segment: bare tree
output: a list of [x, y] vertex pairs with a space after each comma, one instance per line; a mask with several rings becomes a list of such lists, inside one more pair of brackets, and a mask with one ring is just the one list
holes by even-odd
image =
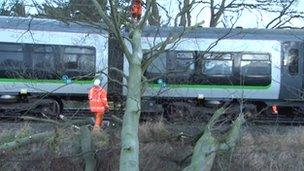
[[285, 28], [286, 25], [290, 24], [291, 21], [295, 19], [303, 19], [304, 15], [303, 11], [300, 11], [297, 7], [298, 0], [256, 0], [252, 1], [240, 0], [223, 0], [219, 1], [211, 0], [205, 0], [201, 1], [196, 1], [194, 4], [198, 5], [196, 8], [200, 8], [200, 11], [197, 16], [201, 16], [204, 9], [210, 12], [210, 18], [209, 27], [218, 27], [221, 22], [225, 27], [230, 27], [232, 22], [233, 23], [241, 17], [242, 17], [242, 13], [246, 12], [250, 12], [255, 15], [254, 12], [259, 13], [263, 18], [263, 15], [267, 15], [269, 13], [278, 15], [272, 19], [266, 24], [265, 28]]
[[24, 3], [23, 2], [18, 0], [11, 2], [7, 0], [3, 1], [2, 2], [0, 5], [0, 15], [9, 16], [22, 16], [22, 17], [26, 16], [25, 7]]
[[158, 5], [156, 1], [157, 0], [152, 0], [151, 3], [151, 8], [152, 8], [150, 17], [148, 19], [149, 24], [152, 25], [160, 25], [160, 20], [161, 18], [159, 12]]
[[[127, 95], [126, 108], [123, 120], [123, 124], [121, 134], [121, 145], [120, 170], [139, 170], [139, 149], [138, 132], [139, 120], [141, 109], [141, 95], [143, 87], [143, 73], [150, 63], [157, 58], [159, 52], [164, 51], [168, 44], [173, 44], [180, 39], [182, 33], [177, 35], [170, 36], [162, 42], [157, 44], [150, 49], [151, 53], [155, 51], [154, 55], [144, 61], [143, 56], [143, 50], [141, 42], [142, 32], [149, 18], [151, 25], [159, 25], [160, 21], [159, 13], [156, 0], [147, 0], [145, 3], [145, 12], [140, 21], [134, 20], [131, 16], [129, 10], [130, 3], [110, 0], [106, 4], [105, 1], [92, 0], [90, 1], [79, 1], [80, 6], [64, 6], [55, 10], [44, 5], [45, 15], [53, 15], [61, 12], [59, 17], [71, 20], [75, 20], [86, 21], [97, 28], [104, 29], [105, 24], [108, 30], [114, 35], [127, 59], [129, 66], [129, 72], [127, 76]], [[178, 15], [180, 18], [180, 26], [191, 26], [191, 15], [190, 11], [194, 4], [201, 3], [210, 6], [210, 27], [214, 27], [218, 25], [226, 11], [235, 12], [241, 9], [252, 9], [252, 8], [264, 10], [269, 9], [269, 4], [265, 1], [260, 1], [256, 4], [250, 4], [233, 0], [229, 2], [223, 0], [217, 5], [214, 0], [206, 1], [194, 1], [185, 0], [182, 8]], [[202, 162], [200, 154], [205, 154], [211, 151], [201, 151], [202, 147], [207, 148], [211, 147], [217, 150], [220, 146], [212, 139], [211, 143], [207, 141], [213, 138], [209, 136], [210, 132], [207, 132], [198, 143], [193, 156], [193, 161], [198, 162], [200, 170], [209, 158]], [[241, 120], [242, 115], [240, 115], [240, 121], [236, 122], [229, 137], [234, 140], [240, 129]], [[87, 5], [88, 8], [95, 12], [92, 15], [81, 8]], [[129, 32], [124, 32], [126, 27]], [[212, 161], [215, 155], [212, 155]], [[283, 12], [283, 16], [287, 12]], [[287, 5], [286, 8], [291, 7]], [[210, 169], [210, 163], [208, 163]], [[187, 31], [188, 29], [183, 30]]]

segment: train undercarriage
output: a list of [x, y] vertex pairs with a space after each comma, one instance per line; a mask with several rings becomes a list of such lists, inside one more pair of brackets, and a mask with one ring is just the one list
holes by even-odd
[[59, 116], [63, 109], [63, 105], [61, 100], [59, 98], [51, 97], [46, 97], [46, 98], [39, 96], [30, 96], [26, 94], [18, 93], [20, 94], [12, 95], [2, 95], [0, 99], [0, 116], [3, 117], [16, 117], [24, 115], [44, 116], [46, 117], [55, 118]]
[[[292, 123], [304, 123], [303, 113], [304, 109], [301, 102], [274, 102], [252, 101], [238, 101], [237, 99], [221, 100], [189, 99], [185, 100], [181, 99], [151, 99], [143, 98], [142, 103], [142, 110], [141, 121], [154, 120], [160, 117], [165, 118], [168, 122], [175, 123], [188, 122], [186, 123], [197, 122], [207, 122], [216, 110], [223, 106], [227, 106], [227, 109], [224, 114], [225, 120], [230, 121], [237, 117], [239, 113], [243, 113], [248, 121], [254, 121], [263, 122], [264, 119], [267, 122], [277, 122]], [[62, 98], [47, 96], [35, 95], [35, 96], [24, 93], [20, 93], [15, 95], [2, 95], [0, 99], [0, 117], [8, 117], [31, 116], [56, 119], [60, 118], [60, 115], [75, 114], [71, 112], [80, 111], [85, 115], [82, 116], [94, 116], [89, 110], [87, 105], [81, 108], [72, 110], [65, 106]], [[108, 113], [115, 116], [122, 117], [124, 109], [123, 100], [117, 101], [110, 101], [110, 110]], [[81, 103], [86, 103], [86, 99], [82, 99]], [[298, 107], [294, 107], [295, 104]]]

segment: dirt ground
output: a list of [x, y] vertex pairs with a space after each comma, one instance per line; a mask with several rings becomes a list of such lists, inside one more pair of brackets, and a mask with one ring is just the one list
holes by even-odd
[[[213, 170], [303, 170], [304, 162], [304, 127], [287, 126], [277, 125], [259, 125], [245, 124], [240, 138], [235, 148], [229, 151], [218, 151]], [[84, 166], [84, 162], [80, 148], [78, 131], [74, 128], [59, 128], [51, 124], [37, 123], [6, 123], [0, 122], [0, 145], [4, 143], [12, 141], [17, 138], [28, 136], [38, 132], [51, 131], [57, 130], [56, 138], [52, 137], [44, 142], [34, 144], [24, 147], [20, 147], [7, 153], [0, 153], [0, 170], [83, 170]], [[144, 171], [157, 170], [172, 171], [181, 170], [189, 164], [194, 143], [195, 135], [198, 135], [203, 129], [203, 125], [199, 124], [184, 124], [175, 125], [162, 122], [152, 123], [148, 122], [141, 125], [140, 130], [140, 168]], [[119, 131], [119, 127], [114, 128], [106, 128], [103, 132], [93, 135], [93, 143], [95, 156], [98, 162], [97, 163], [98, 170], [117, 170], [120, 148]]]

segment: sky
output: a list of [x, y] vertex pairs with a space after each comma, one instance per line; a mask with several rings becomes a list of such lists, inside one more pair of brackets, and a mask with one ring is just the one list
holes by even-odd
[[[241, 16], [237, 21], [235, 25], [235, 26], [239, 26], [245, 28], [265, 28], [266, 25], [274, 18], [278, 16], [278, 14], [272, 13], [260, 12], [252, 10], [244, 10]], [[209, 8], [205, 8], [205, 9], [201, 11], [202, 7], [198, 5], [193, 9], [192, 14], [192, 22], [194, 23], [201, 22], [202, 19], [206, 22], [202, 26], [208, 27], [208, 24], [210, 20], [210, 12]], [[175, 16], [178, 12], [178, 5], [175, 0], [157, 0], [158, 3], [165, 7], [172, 16]], [[304, 12], [304, 0], [297, 0], [299, 1], [295, 4], [294, 8], [300, 11]], [[291, 25], [297, 27], [304, 27], [304, 21], [302, 20], [294, 20]], [[246, 2], [250, 3], [254, 3], [254, 0], [246, 0]], [[227, 15], [236, 17], [237, 16], [233, 13], [234, 14], [230, 13], [231, 14], [227, 14]], [[167, 14], [163, 11], [161, 12], [163, 12], [161, 16], [165, 16]], [[221, 0], [215, 0], [215, 2], [221, 2]]]
[[[250, 10], [245, 10], [239, 18], [235, 24], [235, 26], [239, 26], [245, 28], [265, 28], [266, 25], [274, 18], [279, 14], [254, 11]], [[168, 14], [171, 16], [176, 16], [179, 10], [177, 0], [157, 0], [158, 3], [166, 9], [166, 13], [165, 10], [160, 10], [162, 18], [162, 19], [167, 20], [166, 15]], [[207, 27], [210, 19], [210, 12], [208, 8], [203, 9], [202, 11], [202, 6], [197, 5], [193, 10], [192, 13], [192, 23], [202, 22], [204, 19], [204, 24], [201, 25]], [[33, 14], [37, 12], [36, 10], [33, 6], [32, 0], [23, 0], [26, 5], [27, 3], [26, 11]], [[291, 24], [290, 23], [291, 26], [300, 27], [304, 27], [304, 21], [302, 20], [293, 20]], [[302, 10], [303, 13], [304, 11], [304, 0], [298, 0], [297, 4], [295, 6], [298, 10]], [[226, 15], [232, 17], [236, 18], [235, 14], [229, 13]], [[46, 0], [33, 0], [39, 3], [41, 3], [45, 1]], [[248, 2], [255, 2], [252, 0], [245, 0]], [[0, 0], [1, 3], [8, 0], [6, 0]], [[222, 1], [220, 0], [215, 0], [215, 2], [218, 1]], [[223, 25], [218, 26], [223, 28]], [[13, 0], [9, 0], [10, 1], [15, 1]], [[51, 1], [53, 0], [48, 0]]]

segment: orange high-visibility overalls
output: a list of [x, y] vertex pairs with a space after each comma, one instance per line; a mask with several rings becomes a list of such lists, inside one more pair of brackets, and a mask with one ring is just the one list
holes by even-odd
[[132, 17], [138, 21], [141, 19], [142, 11], [142, 7], [141, 0], [133, 0], [131, 10]]
[[89, 104], [91, 112], [95, 113], [96, 114], [96, 118], [94, 127], [100, 127], [102, 124], [103, 119], [105, 111], [108, 109], [107, 92], [100, 86], [94, 86], [90, 89], [88, 97], [89, 99]]

